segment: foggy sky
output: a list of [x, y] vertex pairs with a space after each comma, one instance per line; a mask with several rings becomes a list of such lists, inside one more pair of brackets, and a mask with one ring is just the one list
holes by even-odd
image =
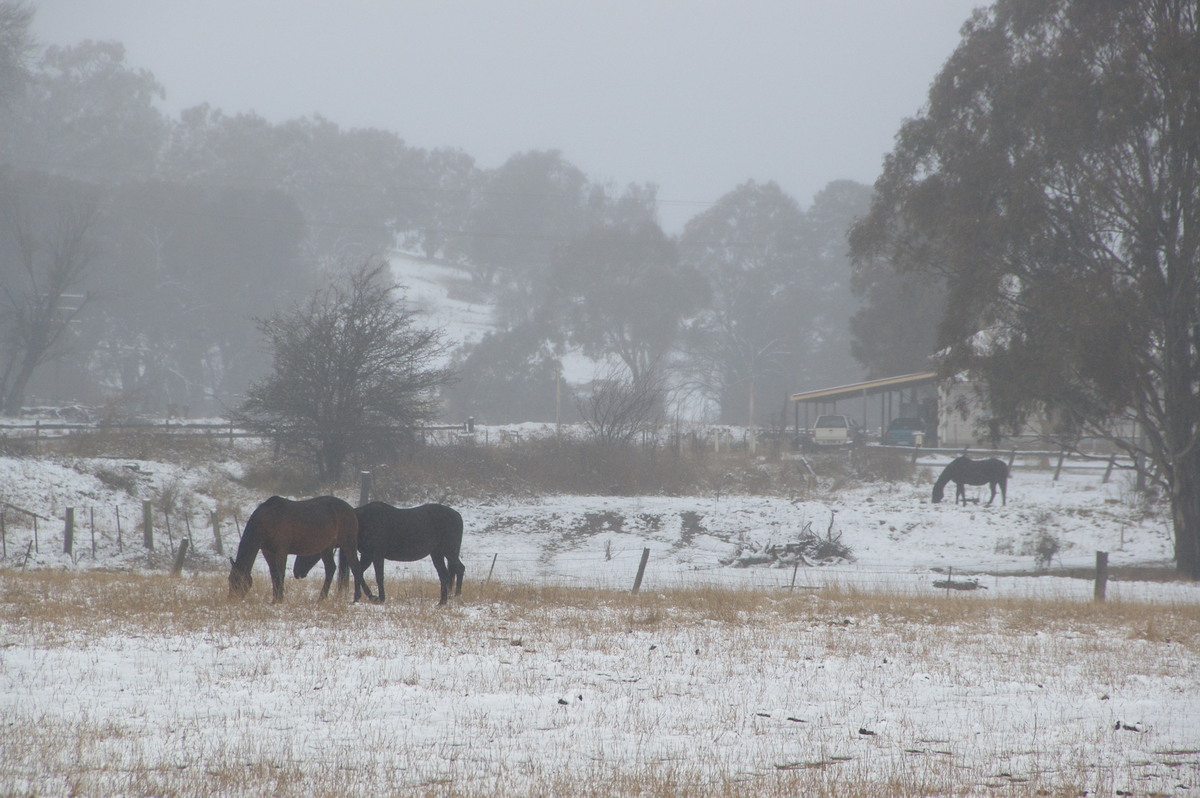
[[87, 39], [121, 41], [127, 48], [127, 66], [149, 69], [167, 90], [167, 114], [205, 102], [229, 114], [252, 111], [274, 122], [318, 113], [344, 128], [375, 127], [393, 131], [415, 147], [460, 147], [487, 169], [526, 149], [557, 149], [595, 181], [658, 183], [663, 225], [670, 231], [745, 180], [776, 181], [805, 207], [830, 180], [845, 178], [872, 184], [901, 121], [921, 109], [930, 82], [959, 41], [959, 28], [981, 0], [730, 0], [726, 2], [519, 0], [292, 0], [35, 0], [34, 33], [42, 44], [72, 45]]

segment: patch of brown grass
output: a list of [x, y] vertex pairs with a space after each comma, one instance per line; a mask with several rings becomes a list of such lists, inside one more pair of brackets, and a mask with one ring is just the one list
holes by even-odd
[[[437, 608], [437, 580], [425, 575], [388, 580], [389, 603], [405, 606], [406, 623], [440, 625], [459, 605], [486, 606], [494, 617], [543, 618], [599, 633], [632, 628], [654, 628], [663, 624], [717, 626], [768, 634], [797, 620], [830, 628], [854, 626], [868, 620], [896, 629], [907, 627], [975, 629], [978, 633], [1107, 635], [1181, 645], [1200, 651], [1200, 606], [1189, 604], [1168, 606], [1130, 602], [1091, 603], [1064, 599], [992, 598], [970, 595], [926, 596], [870, 591], [840, 585], [793, 593], [713, 587], [685, 587], [631, 594], [625, 591], [550, 585], [466, 582], [463, 597], [453, 600], [449, 608]], [[344, 620], [352, 609], [349, 595], [337, 595], [336, 582], [327, 601], [317, 601], [321, 581], [319, 569], [306, 580], [286, 579], [284, 604], [270, 604], [270, 581], [258, 572], [248, 598], [230, 602], [225, 572], [182, 576], [101, 570], [78, 571], [4, 569], [0, 571], [0, 605], [11, 629], [27, 625], [43, 630], [97, 631], [118, 617], [124, 627], [154, 633], [198, 633], [232, 624], [270, 624], [299, 615], [317, 626]]]

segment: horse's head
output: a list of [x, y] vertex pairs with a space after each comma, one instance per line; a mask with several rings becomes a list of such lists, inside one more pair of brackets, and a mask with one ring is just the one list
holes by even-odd
[[935, 484], [932, 491], [932, 502], [937, 503], [941, 502], [944, 496], [944, 490], [942, 484]]
[[310, 556], [301, 556], [299, 555], [295, 557], [293, 568], [293, 574], [294, 578], [299, 579], [305, 578], [315, 565], [316, 563], [321, 561], [320, 555]]
[[231, 558], [231, 569], [229, 577], [229, 582], [230, 586], [229, 595], [229, 599], [239, 599], [244, 598], [251, 588], [252, 580], [249, 569], [243, 570], [238, 567]]

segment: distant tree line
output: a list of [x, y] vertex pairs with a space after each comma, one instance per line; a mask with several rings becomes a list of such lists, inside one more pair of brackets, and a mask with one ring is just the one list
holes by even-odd
[[[641, 183], [618, 188], [591, 180], [555, 150], [517, 153], [496, 169], [483, 169], [461, 150], [413, 148], [392, 131], [342, 128], [321, 116], [271, 123], [253, 114], [230, 115], [204, 104], [167, 119], [157, 108], [165, 90], [149, 71], [129, 65], [120, 43], [88, 41], [69, 47], [36, 48], [28, 33], [31, 6], [1, 2], [7, 34], [0, 37], [0, 175], [8, 200], [0, 211], [0, 253], [34, 249], [48, 258], [69, 219], [87, 211], [86, 240], [51, 317], [62, 329], [31, 358], [19, 353], [19, 306], [47, 293], [37, 268], [4, 296], [5, 362], [37, 361], [37, 368], [15, 365], [3, 388], [10, 413], [29, 397], [113, 404], [125, 411], [161, 412], [170, 406], [201, 414], [236, 407], [270, 362], [254, 322], [301, 300], [343, 267], [399, 250], [463, 270], [462, 295], [495, 308], [496, 331], [480, 341], [459, 344], [451, 360], [461, 379], [442, 390], [442, 413], [499, 422], [578, 415], [583, 397], [563, 399], [558, 380], [565, 354], [576, 351], [597, 359], [597, 375], [620, 363], [629, 380], [641, 380], [652, 367], [671, 407], [701, 408], [720, 421], [745, 423], [756, 396], [758, 422], [783, 421], [786, 394], [798, 387], [856, 378], [863, 370], [852, 354], [849, 319], [861, 306], [853, 291], [844, 230], [869, 207], [870, 189], [847, 181], [830, 184], [805, 212], [774, 183], [739, 185], [671, 237], [658, 224], [656, 186]], [[8, 287], [18, 257], [0, 261]]]

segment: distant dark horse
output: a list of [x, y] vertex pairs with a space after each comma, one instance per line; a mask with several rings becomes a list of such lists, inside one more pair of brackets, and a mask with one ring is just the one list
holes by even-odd
[[231, 558], [230, 598], [243, 598], [252, 587], [251, 569], [260, 549], [269, 567], [273, 585], [273, 603], [283, 600], [287, 555], [293, 554], [325, 560], [326, 578], [320, 597], [326, 598], [333, 573], [333, 548], [340, 547], [344, 563], [349, 560], [350, 571], [354, 574], [357, 600], [360, 584], [369, 599], [373, 598], [362, 576], [363, 569], [357, 557], [358, 521], [352, 506], [337, 497], [324, 496], [297, 502], [273, 495], [257, 507], [248, 519], [240, 541], [236, 558]]
[[[463, 532], [463, 519], [457, 511], [442, 504], [430, 503], [413, 508], [397, 508], [377, 500], [355, 510], [359, 524], [359, 549], [364, 572], [367, 562], [373, 562], [380, 602], [384, 601], [384, 560], [412, 562], [430, 556], [439, 576], [441, 587], [440, 604], [447, 604], [450, 587], [454, 583], [456, 596], [460, 595], [465, 568], [459, 556]], [[304, 578], [318, 560], [319, 556], [296, 556], [292, 574], [297, 578]], [[330, 564], [326, 561], [326, 581], [330, 579]], [[356, 582], [356, 599], [358, 595], [358, 586]]]
[[952, 480], [956, 485], [955, 503], [960, 499], [966, 504], [965, 485], [990, 485], [991, 495], [987, 504], [992, 505], [998, 485], [1002, 496], [1002, 501], [1006, 506], [1006, 489], [1008, 474], [1008, 467], [1003, 461], [994, 458], [980, 461], [974, 461], [965, 456], [960, 456], [951, 462], [943, 471], [935, 483], [932, 492], [932, 501], [936, 503], [942, 501], [946, 484]]

